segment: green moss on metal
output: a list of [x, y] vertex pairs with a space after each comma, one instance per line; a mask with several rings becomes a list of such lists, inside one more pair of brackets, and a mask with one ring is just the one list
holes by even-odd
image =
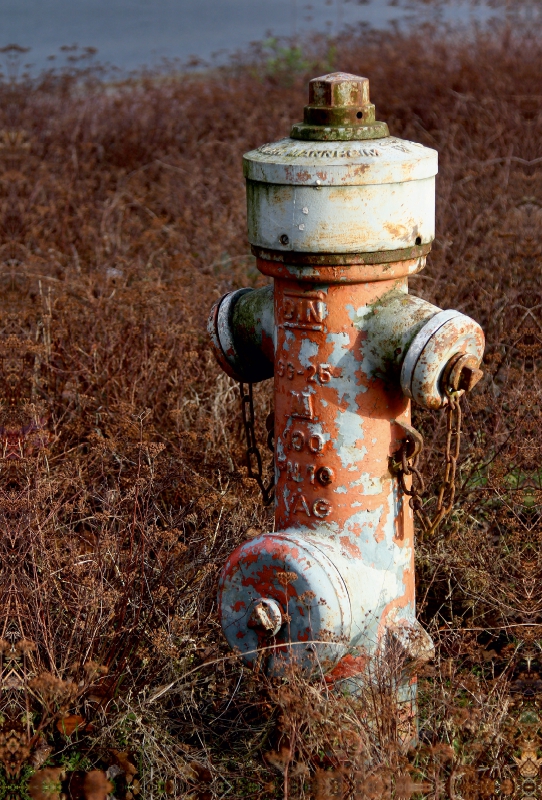
[[292, 127], [290, 134], [291, 139], [314, 141], [351, 141], [377, 139], [381, 139], [389, 136], [389, 130], [387, 124], [383, 122], [376, 121], [375, 123], [366, 125], [358, 125], [342, 126], [318, 125], [302, 123], [295, 123]]

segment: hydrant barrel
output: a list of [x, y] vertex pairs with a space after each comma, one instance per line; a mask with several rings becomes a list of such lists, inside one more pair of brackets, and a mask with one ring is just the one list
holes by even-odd
[[[303, 122], [294, 125], [290, 137], [245, 154], [249, 240], [260, 271], [272, 279], [272, 286], [253, 292], [236, 291], [222, 298], [211, 316], [210, 331], [218, 360], [230, 376], [254, 382], [274, 374], [275, 426], [275, 529], [241, 545], [229, 558], [220, 577], [219, 600], [223, 629], [230, 644], [239, 649], [249, 664], [265, 651], [271, 674], [293, 661], [310, 670], [317, 666], [339, 681], [362, 670], [366, 658], [391, 641], [400, 643], [408, 660], [425, 659], [432, 653], [432, 642], [415, 617], [413, 512], [390, 463], [410, 427], [410, 400], [432, 409], [446, 405], [450, 388], [463, 391], [476, 383], [485, 340], [478, 323], [457, 311], [446, 311], [408, 294], [408, 277], [422, 270], [434, 236], [436, 151], [389, 135], [385, 123], [377, 121], [367, 79], [340, 72], [312, 80]], [[364, 648], [354, 659], [351, 648]]]

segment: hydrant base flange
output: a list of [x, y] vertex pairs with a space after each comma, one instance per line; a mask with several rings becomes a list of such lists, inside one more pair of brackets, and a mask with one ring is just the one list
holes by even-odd
[[432, 242], [424, 244], [395, 250], [384, 250], [354, 253], [313, 253], [273, 250], [251, 245], [252, 254], [263, 260], [284, 263], [290, 265], [338, 266], [351, 266], [378, 265], [393, 262], [400, 262], [412, 260], [425, 256], [431, 251]]

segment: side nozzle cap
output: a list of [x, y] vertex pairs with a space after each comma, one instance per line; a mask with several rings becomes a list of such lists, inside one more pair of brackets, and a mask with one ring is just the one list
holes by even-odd
[[[481, 377], [481, 372], [478, 368], [483, 356], [485, 341], [483, 332], [479, 324], [469, 317], [457, 311], [448, 310], [439, 312], [430, 319], [418, 333], [412, 342], [403, 362], [401, 373], [401, 386], [405, 394], [422, 407], [436, 409], [447, 404], [446, 388], [469, 390], [476, 382], [476, 378]], [[455, 372], [447, 373], [449, 363], [457, 366], [457, 387], [453, 383], [455, 379]], [[463, 367], [471, 371], [463, 376]], [[458, 359], [467, 356], [460, 365]]]

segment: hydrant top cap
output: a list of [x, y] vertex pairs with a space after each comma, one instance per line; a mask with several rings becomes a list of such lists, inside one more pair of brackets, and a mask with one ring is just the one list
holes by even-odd
[[335, 72], [312, 79], [309, 83], [309, 103], [304, 110], [304, 122], [294, 124], [291, 131], [291, 138], [312, 141], [351, 141], [386, 138], [389, 134], [387, 124], [375, 120], [375, 107], [369, 100], [369, 80], [363, 77], [341, 72]]
[[244, 175], [250, 181], [272, 184], [314, 186], [351, 186], [405, 183], [429, 179], [433, 180], [432, 189], [434, 203], [434, 177], [438, 170], [438, 156], [436, 151], [420, 144], [390, 136], [386, 124], [375, 120], [375, 106], [370, 102], [368, 78], [337, 72], [312, 79], [309, 84], [309, 105], [305, 107], [304, 122], [294, 124], [290, 137], [271, 143], [267, 143], [244, 155], [243, 161]]

